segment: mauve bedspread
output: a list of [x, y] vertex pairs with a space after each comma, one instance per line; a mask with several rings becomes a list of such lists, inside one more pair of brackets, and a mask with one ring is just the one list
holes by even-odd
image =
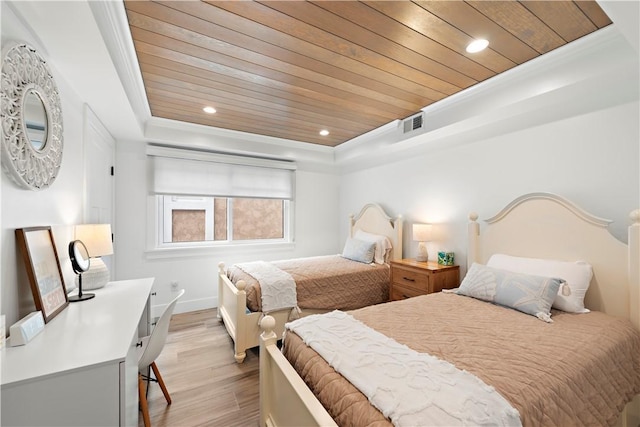
[[[388, 301], [390, 274], [388, 264], [367, 264], [350, 260], [338, 255], [329, 255], [277, 261], [271, 263], [289, 273], [296, 282], [296, 287], [298, 306], [303, 309], [335, 310], [351, 310]], [[233, 284], [242, 279], [246, 282], [247, 306], [251, 311], [261, 311], [261, 297], [259, 284], [254, 278], [235, 266], [231, 266], [226, 273]]]
[[[640, 392], [640, 335], [628, 320], [609, 316], [602, 313], [574, 314], [552, 311], [553, 323], [545, 323], [532, 316], [467, 297], [451, 294], [438, 293], [351, 311], [352, 315], [367, 325], [418, 351], [428, 353], [452, 363], [458, 368], [466, 370], [496, 388], [519, 412], [524, 426], [597, 426], [614, 425], [626, 402]], [[283, 352], [340, 426], [389, 426], [389, 421], [367, 402], [366, 397], [332, 369], [317, 353], [305, 345], [297, 335], [287, 331]]]

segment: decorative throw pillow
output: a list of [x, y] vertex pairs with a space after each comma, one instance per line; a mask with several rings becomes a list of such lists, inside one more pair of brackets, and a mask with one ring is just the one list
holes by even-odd
[[507, 307], [535, 316], [544, 321], [551, 322], [550, 309], [560, 287], [561, 279], [529, 275], [488, 267], [484, 265], [474, 263], [468, 271], [456, 293], [472, 297]]
[[375, 249], [375, 243], [353, 238], [348, 238], [345, 244], [342, 255], [345, 258], [360, 262], [366, 263], [368, 264], [373, 262]]
[[553, 308], [572, 313], [586, 313], [590, 311], [584, 307], [584, 299], [591, 282], [593, 274], [592, 266], [584, 261], [577, 261], [573, 262], [544, 259], [519, 257], [502, 254], [493, 254], [487, 263], [487, 266], [516, 272], [541, 276], [561, 278], [565, 283], [554, 299]]
[[380, 264], [384, 264], [387, 253], [392, 247], [391, 241], [388, 237], [381, 235], [366, 232], [360, 229], [358, 229], [353, 237], [355, 238], [366, 241], [375, 243], [375, 250], [374, 259], [375, 263]]

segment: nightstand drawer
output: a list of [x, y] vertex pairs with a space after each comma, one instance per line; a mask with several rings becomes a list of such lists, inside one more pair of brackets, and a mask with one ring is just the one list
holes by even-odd
[[390, 300], [398, 300], [416, 296], [439, 292], [443, 289], [456, 288], [459, 284], [459, 266], [445, 266], [430, 262], [420, 262], [410, 259], [404, 259], [391, 261], [390, 284], [390, 289], [389, 296]]
[[423, 292], [429, 292], [429, 283], [430, 277], [422, 272], [398, 267], [394, 266], [393, 273], [393, 278], [392, 278], [394, 285], [400, 285], [404, 287], [409, 287], [417, 289]]
[[414, 288], [408, 287], [403, 286], [396, 283], [395, 282], [391, 290], [390, 300], [394, 301], [401, 300], [422, 295], [425, 295], [425, 292]]

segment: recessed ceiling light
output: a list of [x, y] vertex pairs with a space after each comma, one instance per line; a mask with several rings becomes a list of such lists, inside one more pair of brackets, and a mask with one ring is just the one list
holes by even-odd
[[203, 108], [203, 111], [209, 114], [213, 114], [216, 113], [216, 109], [210, 106], [207, 106]]
[[322, 136], [328, 136], [330, 132], [328, 130], [324, 129], [322, 130], [320, 130], [319, 134]]
[[469, 53], [476, 53], [481, 51], [485, 49], [489, 44], [488, 40], [482, 39], [476, 39], [478, 40], [474, 40], [467, 46], [466, 51]]

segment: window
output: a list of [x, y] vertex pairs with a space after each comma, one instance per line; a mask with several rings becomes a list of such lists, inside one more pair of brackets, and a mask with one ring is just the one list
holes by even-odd
[[146, 148], [149, 160], [151, 192], [157, 200], [157, 247], [172, 246], [214, 245], [275, 242], [291, 242], [290, 232], [291, 212], [294, 190], [295, 166], [292, 162], [217, 154], [199, 151], [180, 150], [151, 145]]
[[158, 196], [161, 208], [161, 220], [163, 229], [160, 241], [164, 244], [186, 242], [230, 242], [266, 240], [275, 241], [288, 240], [287, 222], [289, 201], [280, 199], [236, 198], [212, 197], [184, 197], [177, 195], [163, 195]]

